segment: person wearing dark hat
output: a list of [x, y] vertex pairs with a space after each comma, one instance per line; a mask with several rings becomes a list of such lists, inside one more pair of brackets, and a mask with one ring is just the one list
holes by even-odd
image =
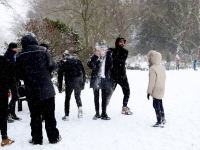
[[[15, 112], [16, 101], [17, 101], [19, 97], [18, 94], [18, 87], [17, 82], [18, 84], [20, 82], [18, 78], [17, 78], [15, 74], [15, 83], [16, 83], [11, 89], [12, 97], [12, 98], [8, 106], [8, 115], [7, 119], [8, 123], [11, 123], [15, 121], [13, 120], [20, 120], [22, 119], [18, 117]], [[16, 43], [12, 42], [9, 45], [7, 50], [4, 56], [11, 62], [13, 66], [15, 66], [15, 62], [16, 63], [14, 55], [17, 53], [18, 47]]]
[[42, 126], [41, 115], [44, 115], [45, 123], [45, 127], [47, 134], [48, 139], [51, 144], [57, 143], [61, 141], [61, 137], [57, 128], [56, 127], [57, 123], [55, 117], [55, 92], [53, 84], [51, 80], [51, 74], [50, 74], [53, 70], [57, 69], [57, 63], [53, 59], [51, 55], [48, 50], [44, 47], [38, 45], [36, 38], [29, 34], [22, 37], [21, 42], [22, 46], [22, 50], [17, 54], [16, 61], [16, 68], [17, 76], [24, 81], [26, 93], [26, 96], [30, 112], [31, 122], [30, 127], [31, 125], [31, 133], [32, 139], [28, 142], [34, 145], [38, 144], [42, 145], [43, 143]]
[[65, 115], [62, 119], [65, 121], [69, 121], [70, 103], [71, 95], [74, 90], [74, 93], [78, 109], [78, 118], [82, 118], [83, 117], [81, 97], [81, 92], [84, 88], [86, 79], [85, 72], [84, 68], [81, 61], [76, 57], [71, 55], [67, 49], [63, 54], [63, 59], [58, 63], [60, 64], [58, 72], [58, 89], [61, 94], [62, 90], [63, 76], [65, 76]]
[[14, 83], [14, 67], [10, 61], [5, 57], [0, 55], [0, 129], [2, 137], [1, 147], [14, 143], [14, 141], [9, 138], [8, 139], [7, 130], [7, 120], [8, 102], [8, 96], [9, 88], [10, 90]]
[[113, 93], [118, 83], [121, 87], [124, 95], [123, 101], [122, 112], [120, 113], [127, 115], [131, 115], [133, 114], [127, 106], [129, 99], [130, 94], [130, 90], [128, 80], [126, 73], [126, 67], [125, 67], [127, 56], [128, 58], [128, 50], [125, 49], [124, 46], [126, 42], [126, 41], [124, 38], [120, 37], [119, 36], [116, 40], [115, 44], [115, 48], [111, 48], [109, 49], [113, 52], [112, 56], [113, 60], [113, 67], [111, 71], [112, 85], [113, 91]]
[[[95, 46], [96, 51], [94, 55], [91, 56], [87, 63], [87, 66], [91, 69], [92, 69], [90, 85], [90, 88], [93, 88], [94, 97], [95, 109], [96, 113], [94, 117], [93, 116], [93, 120], [96, 120], [100, 118], [104, 120], [108, 120], [112, 119], [107, 115], [107, 106], [110, 100], [112, 92], [112, 88], [110, 76], [110, 72], [113, 65], [112, 52], [108, 50], [107, 46], [107, 42], [104, 40], [103, 39], [100, 43], [100, 45], [96, 44], [96, 48]], [[99, 108], [99, 93], [101, 89], [102, 95], [102, 112], [100, 117]]]

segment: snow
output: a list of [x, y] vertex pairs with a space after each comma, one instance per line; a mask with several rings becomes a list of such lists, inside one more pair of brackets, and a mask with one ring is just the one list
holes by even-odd
[[111, 119], [110, 121], [92, 120], [95, 113], [93, 98], [93, 93], [92, 89], [89, 89], [89, 84], [87, 84], [85, 89], [82, 93], [83, 111], [83, 118], [77, 118], [78, 110], [75, 102], [74, 95], [72, 95], [71, 104], [71, 110], [68, 122], [61, 119], [64, 114], [64, 103], [65, 95], [64, 93], [60, 94], [57, 91], [56, 100], [56, 107], [55, 114], [57, 121], [57, 125], [63, 140], [59, 143], [53, 145], [49, 144], [43, 122], [43, 132], [44, 138], [43, 146], [38, 145], [34, 146], [29, 144], [27, 141], [31, 138], [30, 121], [28, 110], [27, 103], [23, 101], [23, 111], [16, 114], [24, 120], [12, 124], [8, 124], [8, 136], [15, 140], [14, 144], [5, 148], [7, 150], [20, 150], [24, 149], [35, 150], [60, 150], [64, 149], [71, 150], [78, 150], [82, 149], [89, 150], [123, 150], [133, 149], [140, 150], [154, 150], [158, 149], [167, 150], [180, 150], [200, 150], [200, 100], [200, 81], [199, 83], [200, 72], [191, 70], [167, 71], [166, 92], [163, 101], [167, 123], [164, 128], [157, 128], [149, 127], [156, 122], [156, 118], [152, 103], [152, 98], [148, 101], [146, 97], [146, 93], [148, 81], [148, 71], [127, 71], [131, 92], [130, 100], [128, 105], [134, 113], [132, 116], [126, 116], [121, 114], [121, 111], [123, 95], [120, 87], [118, 85], [107, 109], [107, 113]]

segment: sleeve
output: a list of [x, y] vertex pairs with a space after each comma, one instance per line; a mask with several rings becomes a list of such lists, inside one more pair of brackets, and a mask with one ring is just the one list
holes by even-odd
[[107, 55], [106, 60], [108, 61], [108, 65], [109, 69], [112, 69], [113, 68], [113, 64], [112, 51], [108, 51], [110, 52], [107, 52]]
[[83, 74], [83, 88], [85, 86], [86, 78], [85, 70], [81, 61], [79, 59], [79, 63]]
[[149, 81], [147, 93], [152, 94], [155, 84], [156, 80], [156, 73], [154, 69], [152, 68], [150, 68], [149, 75]]
[[16, 59], [15, 71], [16, 75], [19, 79], [24, 80], [24, 76], [22, 75], [24, 74], [23, 67], [24, 69], [22, 62], [21, 64], [20, 56], [17, 56]]
[[88, 60], [87, 65], [90, 69], [95, 69], [96, 67], [96, 65], [99, 59], [99, 57], [95, 55], [94, 55]]
[[56, 62], [52, 57], [50, 53], [49, 54], [48, 50], [46, 50], [46, 55], [47, 67], [48, 67], [50, 72], [51, 72], [57, 69], [58, 68], [58, 64]]

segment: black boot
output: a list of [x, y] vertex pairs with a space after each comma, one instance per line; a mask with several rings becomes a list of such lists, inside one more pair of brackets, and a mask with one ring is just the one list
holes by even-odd
[[14, 119], [13, 121], [10, 111], [10, 109], [8, 109], [7, 118], [7, 122], [10, 123], [14, 123]]
[[100, 114], [98, 113], [100, 112], [96, 112], [95, 117], [94, 115], [93, 120], [96, 120], [101, 118]]
[[110, 116], [109, 118], [107, 114], [108, 113], [102, 113], [101, 118], [103, 120], [111, 120]]

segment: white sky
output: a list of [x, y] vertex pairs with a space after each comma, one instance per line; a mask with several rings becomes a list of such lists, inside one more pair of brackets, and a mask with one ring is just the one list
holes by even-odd
[[7, 8], [4, 6], [0, 4], [0, 52], [4, 51], [3, 50], [1, 47], [4, 45], [4, 41], [8, 42], [8, 43], [12, 41], [14, 42], [17, 40], [13, 38], [10, 29], [11, 28], [13, 23], [14, 23], [14, 19], [13, 16], [17, 16], [25, 18], [27, 10], [28, 10], [28, 4], [26, 0], [9, 0], [11, 1], [10, 3], [13, 9], [9, 8]]

